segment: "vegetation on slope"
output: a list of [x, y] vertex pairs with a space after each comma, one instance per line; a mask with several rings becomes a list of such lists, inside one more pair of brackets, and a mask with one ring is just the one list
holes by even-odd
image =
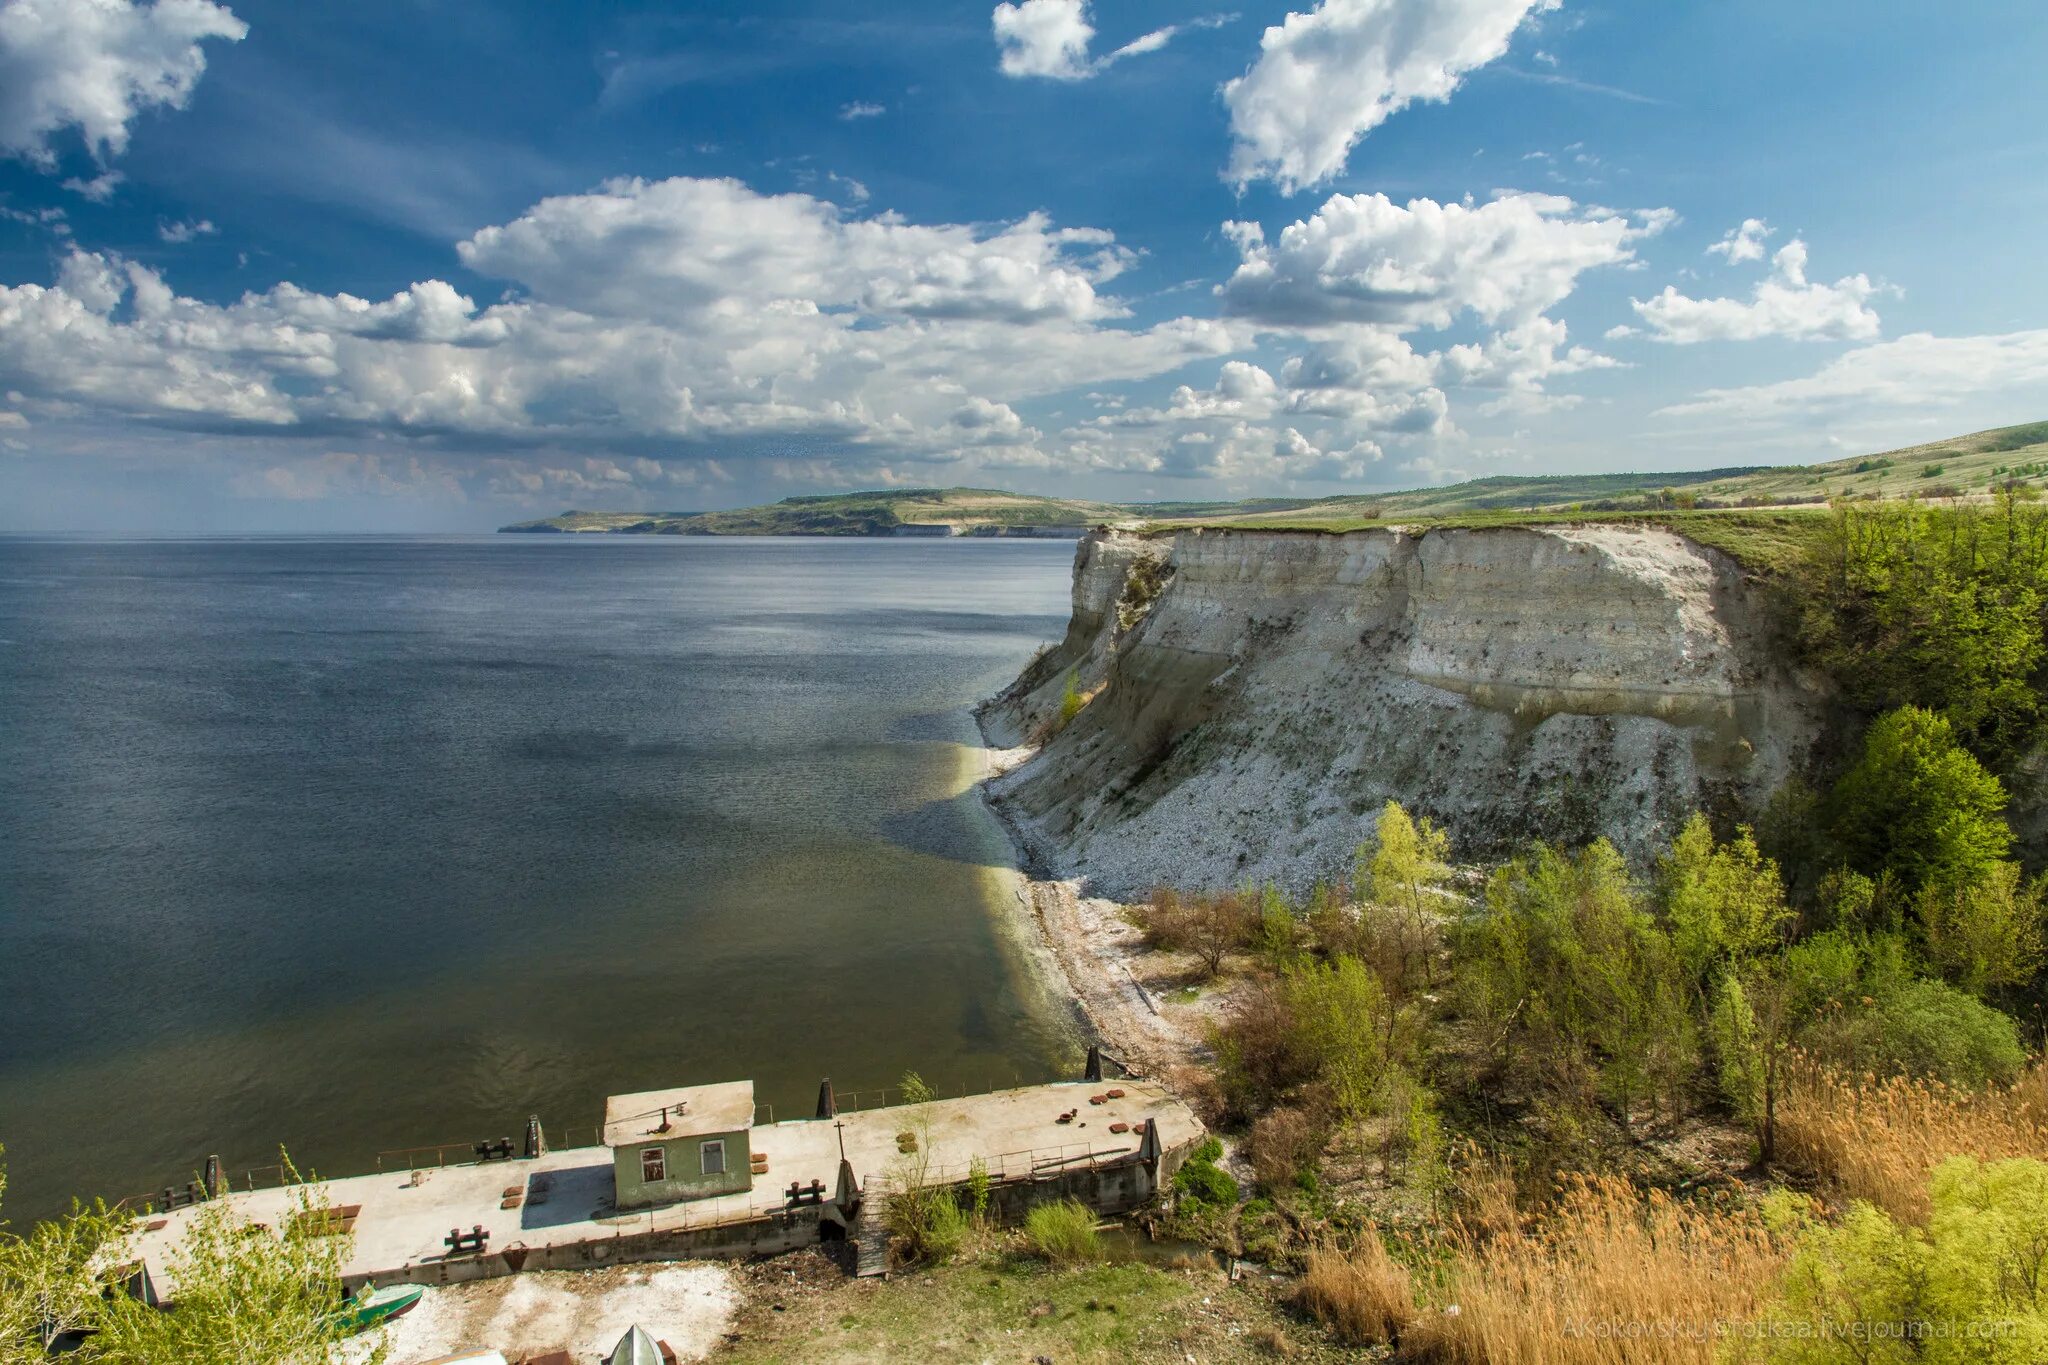
[[1823, 504], [1836, 499], [1949, 498], [1987, 495], [2012, 483], [2039, 483], [2048, 478], [2048, 422], [1985, 431], [1876, 455], [1853, 457], [1814, 465], [1663, 473], [1492, 477], [1436, 488], [1322, 499], [1303, 504], [1204, 509], [1198, 503], [1151, 510], [1153, 522], [1321, 530], [1335, 530], [1474, 517], [1527, 515], [1646, 514]]

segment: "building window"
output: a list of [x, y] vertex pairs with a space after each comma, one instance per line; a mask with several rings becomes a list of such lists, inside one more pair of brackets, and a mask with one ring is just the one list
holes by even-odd
[[651, 1146], [642, 1149], [640, 1154], [643, 1183], [651, 1184], [666, 1181], [666, 1157], [665, 1148], [661, 1146]]
[[718, 1175], [726, 1172], [724, 1140], [712, 1140], [702, 1143], [700, 1150], [702, 1173], [706, 1175]]

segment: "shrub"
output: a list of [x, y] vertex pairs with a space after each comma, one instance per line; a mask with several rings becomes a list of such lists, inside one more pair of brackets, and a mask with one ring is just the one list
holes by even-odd
[[1093, 1212], [1077, 1200], [1064, 1199], [1034, 1206], [1026, 1215], [1025, 1238], [1032, 1251], [1054, 1265], [1067, 1266], [1091, 1262], [1101, 1258], [1101, 1245]]
[[1357, 1248], [1347, 1253], [1326, 1246], [1311, 1251], [1296, 1292], [1297, 1302], [1345, 1345], [1361, 1346], [1397, 1340], [1415, 1316], [1415, 1298], [1409, 1270], [1389, 1254], [1376, 1229], [1368, 1226]]
[[1236, 1203], [1239, 1189], [1235, 1180], [1217, 1164], [1223, 1154], [1221, 1143], [1212, 1136], [1195, 1149], [1175, 1173], [1172, 1183], [1174, 1191], [1182, 1202], [1217, 1208], [1228, 1208]]
[[1293, 1185], [1304, 1171], [1314, 1169], [1328, 1135], [1327, 1126], [1320, 1117], [1300, 1108], [1283, 1107], [1261, 1118], [1253, 1125], [1250, 1142], [1250, 1156], [1259, 1188], [1267, 1194]]
[[1683, 973], [1669, 941], [1634, 892], [1622, 857], [1603, 839], [1572, 855], [1543, 844], [1493, 874], [1486, 889], [1487, 914], [1469, 930], [1470, 983], [1478, 1011], [1490, 1024], [1513, 1065], [1515, 1052], [1525, 1052], [1554, 1093], [1566, 1096], [1585, 1074], [1626, 1115], [1640, 1101], [1664, 1102], [1690, 1075], [1696, 1048]]
[[1303, 1044], [1290, 1004], [1276, 981], [1260, 981], [1233, 1004], [1228, 1014], [1212, 1032], [1211, 1041], [1216, 1056], [1215, 1077], [1223, 1099], [1223, 1119], [1254, 1119], [1315, 1077], [1314, 1061]]
[[885, 1215], [894, 1254], [905, 1263], [942, 1262], [955, 1255], [966, 1240], [971, 1221], [948, 1186], [903, 1184], [892, 1188]]
[[1925, 888], [1915, 908], [1928, 961], [1951, 983], [1980, 995], [1991, 989], [2022, 986], [2032, 981], [2043, 961], [2043, 883], [2024, 881], [2018, 864], [2000, 862], [1974, 881], [1960, 885]]
[[1733, 842], [1716, 844], [1705, 816], [1694, 813], [1658, 865], [1659, 898], [1680, 960], [1695, 981], [1703, 983], [1719, 968], [1751, 959], [1778, 947], [1793, 913], [1787, 906], [1777, 863], [1762, 855], [1749, 828], [1742, 826]]
[[1341, 956], [1327, 963], [1305, 962], [1282, 973], [1280, 988], [1296, 1038], [1296, 1046], [1312, 1076], [1329, 1090], [1341, 1115], [1354, 1119], [1370, 1113], [1389, 1073], [1389, 1046], [1399, 1023], [1378, 977], [1356, 959]]
[[1426, 817], [1415, 822], [1398, 803], [1390, 800], [1383, 807], [1372, 839], [1359, 850], [1360, 885], [1369, 886], [1374, 900], [1398, 908], [1405, 920], [1403, 969], [1397, 979], [1404, 985], [1418, 962], [1425, 982], [1433, 979], [1433, 962], [1437, 945], [1435, 918], [1424, 902], [1449, 875], [1449, 836]]
[[[2036, 1360], [2048, 1342], [2048, 1299], [2040, 1290], [2048, 1274], [2048, 1164], [2024, 1158], [1985, 1163], [1965, 1155], [1942, 1163], [1926, 1183], [1926, 1227], [1903, 1225], [1877, 1207], [1860, 1202], [1837, 1224], [1808, 1225], [1767, 1319], [1764, 1359], [1789, 1365], [1912, 1359], [2006, 1361]], [[1841, 1329], [1852, 1325], [1861, 1330], [1852, 1337]]]
[[1131, 922], [1143, 933], [1149, 946], [1166, 951], [1189, 952], [1199, 958], [1207, 976], [1218, 974], [1226, 956], [1251, 946], [1260, 926], [1260, 903], [1256, 896], [1241, 892], [1183, 894], [1167, 886], [1156, 889], [1147, 903], [1132, 907], [1126, 912]]
[[1257, 894], [1255, 907], [1249, 916], [1249, 947], [1268, 968], [1280, 970], [1295, 962], [1302, 954], [1305, 927], [1282, 892], [1275, 886], [1269, 885]]
[[1886, 1076], [1902, 1075], [1932, 1079], [1968, 1088], [2010, 1081], [2026, 1062], [2015, 1020], [1943, 982], [1882, 971], [1866, 980], [1863, 989], [1869, 993], [1828, 1013], [1801, 1033], [1799, 1042], [1821, 1060], [1840, 1069]]
[[1054, 732], [1065, 729], [1084, 707], [1088, 699], [1080, 690], [1077, 673], [1071, 671], [1066, 678]]

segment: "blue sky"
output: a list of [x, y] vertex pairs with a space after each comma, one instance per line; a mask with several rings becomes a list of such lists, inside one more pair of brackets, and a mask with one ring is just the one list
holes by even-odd
[[1204, 9], [1148, 3], [626, 5], [369, 0], [343, 5], [199, 0], [0, 0], [0, 531], [466, 529], [572, 506], [697, 509], [838, 488], [966, 483], [1127, 499], [1366, 491], [1482, 475], [1804, 462], [2048, 415], [2048, 99], [2038, 79], [2048, 6], [2013, 4], [1328, 0]]

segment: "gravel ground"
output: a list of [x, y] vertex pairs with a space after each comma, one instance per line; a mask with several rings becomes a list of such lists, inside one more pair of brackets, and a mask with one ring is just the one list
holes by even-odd
[[673, 1347], [681, 1359], [701, 1359], [721, 1342], [742, 1295], [732, 1269], [712, 1263], [615, 1267], [586, 1272], [534, 1272], [430, 1289], [418, 1306], [385, 1329], [390, 1365], [412, 1365], [463, 1350], [495, 1348], [510, 1358], [567, 1348], [578, 1363], [599, 1361], [635, 1323]]

